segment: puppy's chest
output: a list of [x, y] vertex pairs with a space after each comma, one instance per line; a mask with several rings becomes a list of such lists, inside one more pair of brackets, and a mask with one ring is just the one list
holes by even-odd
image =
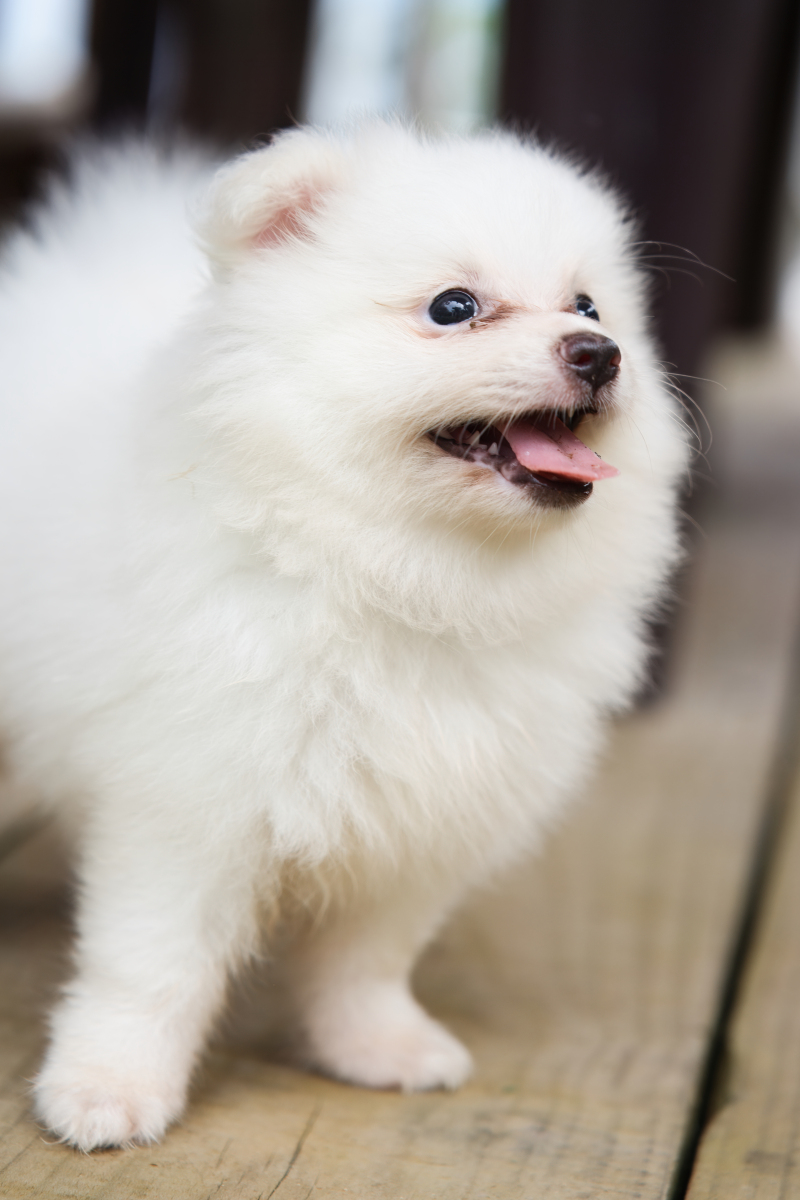
[[476, 778], [508, 771], [510, 763], [545, 759], [556, 728], [564, 739], [574, 711], [572, 691], [545, 656], [523, 642], [502, 646], [459, 646], [421, 635], [382, 635], [327, 648], [315, 661], [309, 661], [301, 689], [304, 742], [322, 751], [326, 742], [336, 754], [374, 773], [408, 780], [444, 773]]
[[596, 712], [568, 682], [563, 643], [550, 636], [542, 642], [467, 646], [387, 625], [348, 627], [345, 636], [303, 634], [271, 642], [270, 663], [257, 686], [231, 689], [231, 716], [250, 723], [246, 740], [237, 725], [230, 740], [250, 751], [237, 759], [237, 770], [255, 786], [254, 800], [268, 815], [276, 851], [322, 857], [354, 836], [358, 845], [393, 847], [492, 846], [501, 856], [528, 837], [533, 823], [546, 819], [564, 788], [573, 788], [595, 746]]

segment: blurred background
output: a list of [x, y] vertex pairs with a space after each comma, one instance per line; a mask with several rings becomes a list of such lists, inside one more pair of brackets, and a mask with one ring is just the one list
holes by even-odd
[[153, 0], [0, 0], [0, 214], [8, 216], [32, 193], [64, 134], [86, 128], [108, 132], [137, 126], [163, 134], [182, 129], [224, 147], [240, 148], [300, 119], [326, 124], [359, 112], [400, 112], [435, 127], [463, 131], [498, 120], [553, 141], [604, 169], [640, 214], [645, 252], [658, 278], [655, 300], [664, 358], [680, 377], [699, 373], [713, 338], [724, 330], [761, 329], [779, 313], [792, 334], [793, 310], [800, 309], [800, 266], [793, 266], [800, 227], [800, 170], [795, 99], [800, 27], [800, 4], [795, 0], [678, 0], [668, 5], [631, 0]]

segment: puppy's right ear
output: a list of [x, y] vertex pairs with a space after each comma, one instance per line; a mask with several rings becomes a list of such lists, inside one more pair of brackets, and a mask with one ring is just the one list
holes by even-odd
[[219, 170], [212, 184], [204, 213], [199, 221], [199, 232], [213, 265], [223, 274], [247, 257], [256, 249], [294, 238], [310, 238], [309, 218], [322, 207], [327, 197], [345, 178], [345, 152], [341, 143], [313, 129], [293, 129], [278, 135], [269, 146], [243, 155]]

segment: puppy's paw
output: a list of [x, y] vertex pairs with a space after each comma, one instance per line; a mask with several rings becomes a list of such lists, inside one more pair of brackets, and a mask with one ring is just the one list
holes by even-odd
[[96, 1067], [86, 1068], [61, 1066], [58, 1062], [46, 1064], [34, 1087], [34, 1107], [37, 1118], [62, 1140], [83, 1151], [155, 1142], [162, 1137], [168, 1124], [179, 1115], [183, 1107], [183, 1097], [152, 1078], [138, 1078], [130, 1073], [122, 1074]]
[[455, 1089], [472, 1073], [472, 1061], [467, 1049], [440, 1024], [427, 1015], [405, 988], [399, 986], [374, 986], [339, 997], [311, 1023], [311, 1045], [315, 1064], [323, 1071], [347, 1082], [380, 1089], [397, 1088], [407, 1092], [440, 1088]]

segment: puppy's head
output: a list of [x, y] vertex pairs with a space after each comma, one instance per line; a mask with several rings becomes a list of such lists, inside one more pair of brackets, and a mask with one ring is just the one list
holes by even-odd
[[637, 488], [669, 485], [682, 456], [645, 331], [640, 280], [630, 251], [628, 226], [616, 200], [601, 184], [550, 153], [505, 134], [430, 142], [397, 126], [376, 123], [344, 137], [300, 130], [284, 134], [269, 147], [241, 158], [219, 174], [202, 230], [218, 279], [204, 334], [209, 376], [216, 381], [203, 412], [217, 432], [242, 491], [239, 522], [258, 526], [284, 562], [332, 553], [363, 578], [392, 559], [413, 575], [412, 561], [455, 565], [464, 554], [530, 547], [532, 533], [588, 528], [636, 501]]

